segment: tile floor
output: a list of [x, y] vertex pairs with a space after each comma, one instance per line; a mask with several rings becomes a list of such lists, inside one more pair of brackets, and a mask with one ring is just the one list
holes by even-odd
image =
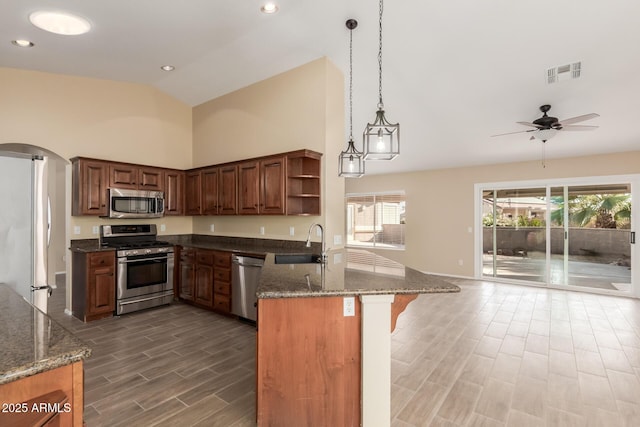
[[[463, 291], [458, 294], [436, 294], [419, 296], [400, 317], [392, 339], [392, 427], [419, 426], [640, 426], [640, 300], [486, 282], [455, 279]], [[182, 304], [85, 324], [62, 314], [54, 298], [49, 313], [93, 347], [93, 356], [86, 361], [85, 418], [89, 427], [125, 425], [130, 426], [254, 426], [255, 331], [251, 326]]]

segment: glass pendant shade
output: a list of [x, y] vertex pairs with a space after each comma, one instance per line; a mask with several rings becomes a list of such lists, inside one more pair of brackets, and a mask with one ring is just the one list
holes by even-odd
[[362, 177], [365, 173], [364, 154], [356, 149], [352, 138], [349, 138], [347, 150], [341, 152], [339, 158], [339, 176], [350, 178], [357, 178]]
[[363, 138], [365, 155], [364, 160], [394, 160], [399, 154], [399, 124], [391, 124], [385, 117], [383, 107], [379, 104], [374, 123], [368, 123], [363, 133]]

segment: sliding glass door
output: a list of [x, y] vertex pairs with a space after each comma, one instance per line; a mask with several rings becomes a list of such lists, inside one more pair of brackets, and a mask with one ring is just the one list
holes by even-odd
[[560, 182], [545, 186], [530, 184], [521, 186], [497, 184], [477, 185], [479, 225], [482, 232], [478, 244], [480, 254], [478, 264], [482, 277], [491, 277], [544, 284], [571, 289], [586, 289], [603, 291], [609, 293], [629, 293], [633, 291], [632, 282], [633, 234], [632, 205], [632, 180], [614, 180], [601, 178], [606, 182]]

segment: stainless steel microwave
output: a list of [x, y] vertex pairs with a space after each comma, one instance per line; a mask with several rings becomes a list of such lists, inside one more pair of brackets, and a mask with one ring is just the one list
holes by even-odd
[[109, 209], [108, 218], [155, 218], [162, 217], [164, 213], [164, 193], [159, 191], [150, 191], [125, 189], [109, 188]]

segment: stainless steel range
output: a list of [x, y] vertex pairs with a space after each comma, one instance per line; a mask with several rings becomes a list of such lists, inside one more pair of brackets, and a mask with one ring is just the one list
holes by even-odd
[[117, 260], [116, 273], [116, 314], [118, 315], [170, 303], [174, 296], [173, 284], [174, 266], [174, 248], [170, 243], [157, 240], [157, 230], [155, 224], [140, 224], [136, 225], [106, 225], [100, 226], [100, 245], [115, 248]]

